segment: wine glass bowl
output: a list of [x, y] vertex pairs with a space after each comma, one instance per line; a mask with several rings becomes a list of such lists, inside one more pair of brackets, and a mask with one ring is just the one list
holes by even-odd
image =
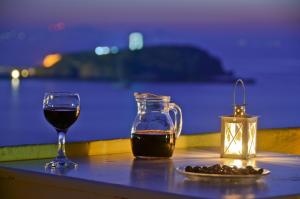
[[58, 136], [58, 154], [56, 158], [50, 162], [45, 165], [46, 168], [52, 168], [50, 169], [59, 168], [76, 168], [78, 165], [67, 158], [65, 151], [65, 137], [68, 130], [71, 125], [75, 123], [75, 122], [79, 116], [80, 112], [80, 99], [79, 94], [75, 93], [67, 92], [49, 92], [44, 94], [43, 107], [44, 115], [47, 121], [56, 129]]

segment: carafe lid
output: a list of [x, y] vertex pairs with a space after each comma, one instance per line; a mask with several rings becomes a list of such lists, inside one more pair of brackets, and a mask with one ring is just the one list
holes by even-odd
[[166, 96], [158, 95], [150, 93], [143, 93], [135, 92], [134, 95], [137, 101], [138, 100], [148, 100], [146, 101], [151, 100], [149, 101], [154, 100], [154, 101], [158, 100], [161, 100], [165, 102], [169, 102], [170, 100], [170, 96]]

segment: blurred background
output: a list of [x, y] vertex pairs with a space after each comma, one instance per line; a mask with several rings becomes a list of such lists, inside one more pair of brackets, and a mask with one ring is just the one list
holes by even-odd
[[0, 146], [21, 144], [56, 143], [55, 130], [45, 120], [42, 109], [43, 94], [48, 91], [77, 91], [81, 97], [81, 114], [78, 121], [70, 128], [67, 141], [78, 141], [129, 137], [132, 123], [136, 114], [136, 105], [133, 92], [151, 92], [162, 95], [170, 95], [173, 101], [183, 108], [183, 134], [220, 131], [220, 115], [232, 114], [233, 94], [233, 83], [238, 78], [244, 79], [246, 85], [247, 113], [260, 116], [258, 128], [300, 127], [300, 2], [296, 0], [254, 0], [250, 1], [238, 0], [154, 0], [150, 1], [142, 0], [43, 0], [0, 0]]

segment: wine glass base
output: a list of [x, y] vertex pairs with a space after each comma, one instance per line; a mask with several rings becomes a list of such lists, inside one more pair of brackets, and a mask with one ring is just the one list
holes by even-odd
[[45, 164], [45, 169], [76, 169], [78, 166], [78, 164], [66, 158], [56, 158], [50, 162]]

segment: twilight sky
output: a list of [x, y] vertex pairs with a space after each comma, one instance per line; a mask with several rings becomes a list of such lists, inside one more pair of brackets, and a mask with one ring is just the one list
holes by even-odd
[[8, 27], [31, 26], [43, 26], [61, 21], [70, 26], [83, 25], [96, 25], [94, 26], [108, 25], [112, 26], [125, 24], [135, 26], [160, 26], [169, 25], [178, 26], [183, 25], [187, 26], [200, 25], [235, 25], [276, 26], [294, 26], [300, 23], [300, 2], [296, 0], [218, 0], [140, 0], [21, 0], [1, 0], [1, 26]]
[[[283, 37], [288, 40], [290, 35], [299, 35], [300, 13], [300, 1], [296, 0], [150, 0], [41, 0], [0, 0], [0, 65], [19, 64], [39, 64], [45, 54], [55, 52], [67, 52], [93, 49], [96, 45], [115, 45], [126, 48], [128, 33], [132, 31], [142, 31], [145, 35], [145, 44], [176, 43], [186, 43], [200, 45], [217, 50], [226, 47], [230, 42], [237, 43], [246, 39], [253, 39], [270, 37], [270, 42], [280, 43], [279, 39]], [[18, 56], [18, 61], [14, 58]]]

